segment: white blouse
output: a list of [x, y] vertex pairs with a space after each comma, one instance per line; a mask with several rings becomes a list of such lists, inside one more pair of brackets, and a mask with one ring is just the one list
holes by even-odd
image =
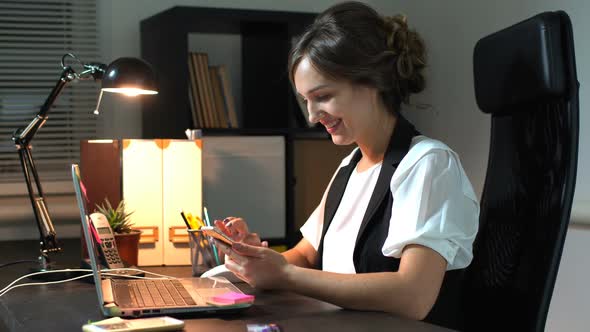
[[[458, 155], [442, 142], [422, 136], [417, 136], [412, 139], [410, 149], [393, 174], [390, 184], [393, 200], [391, 217], [388, 235], [382, 248], [383, 255], [400, 259], [404, 247], [409, 244], [419, 244], [435, 250], [447, 261], [447, 270], [458, 269], [468, 266], [472, 259], [472, 244], [478, 231], [479, 204], [471, 184], [462, 168]], [[354, 246], [360, 226], [381, 169], [380, 163], [362, 172], [353, 171], [346, 187], [344, 194], [324, 240], [323, 270], [341, 273], [355, 273], [353, 258]], [[319, 205], [300, 229], [304, 237], [318, 251], [323, 223], [325, 202], [328, 190], [327, 188]], [[342, 160], [339, 168], [349, 164], [356, 149]]]

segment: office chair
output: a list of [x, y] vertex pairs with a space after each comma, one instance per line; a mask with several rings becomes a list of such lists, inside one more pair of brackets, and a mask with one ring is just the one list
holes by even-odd
[[480, 229], [474, 245], [474, 260], [465, 272], [465, 298], [466, 330], [473, 331], [489, 330], [502, 331], [543, 331], [558, 270], [569, 221], [576, 180], [578, 145], [578, 88], [571, 22], [564, 11], [542, 13], [479, 40], [474, 49], [474, 81], [477, 104], [483, 112], [491, 115], [491, 134], [488, 167], [481, 200]]

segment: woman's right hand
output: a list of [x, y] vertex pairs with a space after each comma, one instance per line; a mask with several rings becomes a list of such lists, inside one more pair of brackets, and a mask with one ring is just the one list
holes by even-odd
[[215, 226], [229, 236], [235, 241], [244, 243], [255, 246], [259, 246], [268, 247], [267, 241], [261, 241], [260, 237], [255, 233], [250, 233], [246, 222], [244, 219], [237, 217], [228, 217], [223, 220], [215, 220]]

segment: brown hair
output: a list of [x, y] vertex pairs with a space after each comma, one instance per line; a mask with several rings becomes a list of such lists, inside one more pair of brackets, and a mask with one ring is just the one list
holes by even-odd
[[402, 102], [408, 104], [410, 94], [422, 91], [426, 85], [422, 71], [426, 65], [424, 42], [415, 31], [409, 29], [405, 16], [382, 17], [373, 9], [365, 4], [357, 2], [345, 2], [333, 6], [322, 12], [300, 37], [291, 50], [289, 57], [289, 74], [291, 82], [294, 83], [294, 73], [303, 57], [308, 57], [315, 68], [332, 79], [344, 79], [356, 84], [361, 84], [374, 87], [378, 90], [385, 104], [394, 112], [399, 111]]

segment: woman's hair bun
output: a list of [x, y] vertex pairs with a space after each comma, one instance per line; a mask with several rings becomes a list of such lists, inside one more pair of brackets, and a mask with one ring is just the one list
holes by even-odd
[[424, 69], [426, 65], [426, 52], [423, 41], [416, 31], [409, 29], [406, 17], [402, 15], [388, 17], [382, 15], [365, 3], [354, 1], [346, 1], [335, 5], [322, 12], [295, 43], [289, 57], [289, 78], [293, 84], [297, 67], [302, 59], [307, 58], [322, 75], [337, 80], [345, 80], [352, 83], [372, 87], [378, 91], [384, 104], [393, 112], [399, 112], [403, 103], [408, 104], [411, 94], [421, 92], [425, 87]]
[[395, 71], [401, 84], [400, 84], [402, 101], [407, 102], [410, 93], [417, 93], [422, 91], [425, 87], [425, 81], [423, 71], [426, 65], [426, 50], [423, 41], [416, 31], [409, 29], [406, 16], [404, 15], [397, 15], [393, 16], [384, 16], [383, 20], [387, 36], [387, 47], [389, 51], [393, 53], [396, 62]]

